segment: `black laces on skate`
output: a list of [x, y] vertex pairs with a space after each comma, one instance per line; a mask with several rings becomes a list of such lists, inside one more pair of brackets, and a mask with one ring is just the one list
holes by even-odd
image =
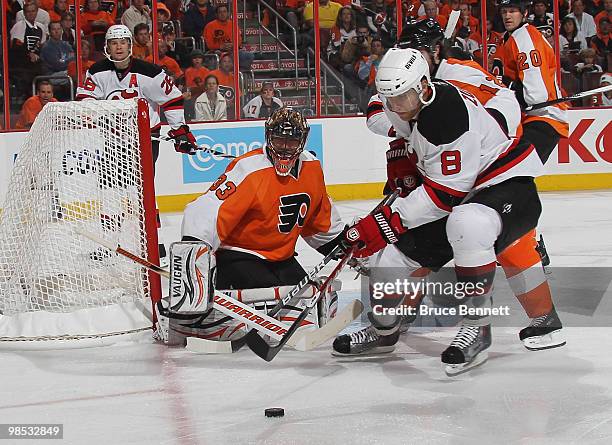
[[375, 330], [371, 325], [365, 328], [350, 334], [350, 338], [351, 344], [361, 344], [374, 342], [378, 340], [379, 336]]
[[476, 326], [468, 326], [462, 325], [459, 331], [452, 342], [450, 346], [451, 347], [455, 346], [461, 349], [463, 349], [474, 343], [478, 336], [480, 327]]

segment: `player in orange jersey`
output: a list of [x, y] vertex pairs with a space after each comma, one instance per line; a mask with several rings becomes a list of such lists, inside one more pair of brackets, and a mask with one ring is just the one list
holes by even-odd
[[[557, 76], [557, 66], [554, 50], [537, 29], [526, 21], [529, 4], [528, 0], [501, 0], [499, 4], [501, 14], [506, 32], [500, 56], [503, 62], [503, 77], [506, 84], [510, 84], [522, 106], [537, 104], [562, 97]], [[554, 105], [527, 112], [523, 119], [524, 137], [533, 143], [544, 164], [561, 137], [568, 137], [567, 102]]]
[[[309, 131], [306, 119], [297, 111], [282, 107], [272, 114], [265, 124], [266, 148], [252, 151], [233, 160], [222, 175], [214, 182], [206, 193], [186, 207], [182, 228], [183, 241], [205, 241], [215, 250], [217, 289], [241, 289], [264, 288], [296, 284], [307, 274], [295, 258], [295, 246], [299, 236], [322, 254], [328, 254], [342, 238], [344, 226], [326, 191], [321, 163], [309, 152], [304, 150]], [[230, 330], [223, 333], [224, 340], [234, 333]], [[215, 327], [225, 322], [214, 320]]]

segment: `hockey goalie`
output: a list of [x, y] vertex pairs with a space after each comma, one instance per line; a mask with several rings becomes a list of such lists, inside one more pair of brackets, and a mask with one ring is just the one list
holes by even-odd
[[[265, 124], [265, 148], [252, 151], [232, 161], [224, 172], [203, 195], [186, 207], [182, 228], [182, 241], [201, 243], [208, 246], [214, 254], [210, 256], [211, 282], [215, 289], [226, 290], [237, 300], [253, 302], [255, 309], [266, 312], [279, 301], [279, 290], [298, 284], [307, 274], [295, 257], [295, 247], [299, 235], [324, 256], [331, 252], [342, 239], [344, 225], [326, 192], [321, 164], [314, 156], [304, 149], [309, 131], [308, 123], [300, 112], [283, 107], [272, 114]], [[177, 340], [177, 336], [195, 336], [212, 340], [234, 340], [244, 335], [247, 329], [244, 324], [210, 307], [203, 313], [170, 314], [169, 333], [171, 343]], [[330, 289], [320, 301], [316, 311], [312, 311], [301, 325], [319, 327], [336, 314], [337, 296]], [[298, 298], [281, 311], [279, 319], [291, 323], [302, 308], [304, 300]], [[260, 289], [247, 300], [241, 292], [249, 289]], [[182, 312], [173, 298], [168, 304], [178, 312]], [[312, 297], [312, 292], [306, 292], [305, 297]], [[180, 264], [174, 260], [171, 252], [171, 263]]]

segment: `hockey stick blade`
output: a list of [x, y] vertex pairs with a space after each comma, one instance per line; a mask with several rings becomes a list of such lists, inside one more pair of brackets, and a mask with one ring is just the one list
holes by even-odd
[[612, 90], [612, 85], [605, 86], [582, 92], [578, 92], [573, 95], [552, 100], [532, 105], [529, 105], [522, 110], [524, 111], [530, 111], [539, 109], [554, 105], [556, 104], [574, 100], [606, 92]]

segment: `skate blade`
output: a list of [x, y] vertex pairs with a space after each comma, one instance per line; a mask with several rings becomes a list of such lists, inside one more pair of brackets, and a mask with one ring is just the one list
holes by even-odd
[[482, 351], [474, 357], [474, 358], [471, 362], [458, 364], [445, 364], [445, 373], [450, 377], [458, 375], [463, 373], [484, 363], [488, 358], [488, 354], [486, 351]]
[[332, 350], [331, 355], [337, 357], [369, 357], [383, 355], [387, 355], [395, 350], [395, 345], [390, 346], [382, 346], [376, 347], [370, 350], [359, 353], [342, 353]]
[[566, 344], [566, 341], [563, 334], [561, 329], [557, 330], [541, 336], [527, 338], [522, 341], [527, 350], [536, 351], [550, 349], [563, 346]]

